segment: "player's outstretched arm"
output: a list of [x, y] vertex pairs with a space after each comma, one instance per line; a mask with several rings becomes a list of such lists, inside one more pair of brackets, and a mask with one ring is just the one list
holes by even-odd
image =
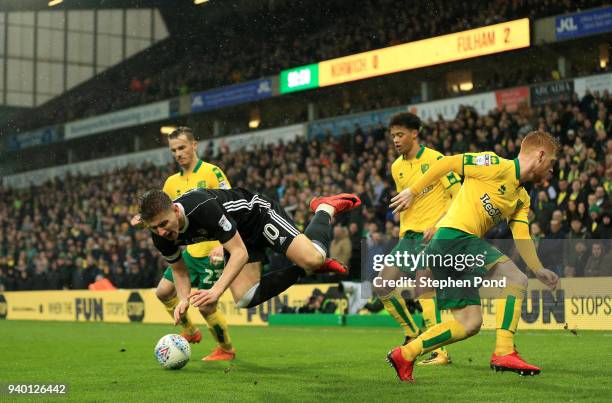
[[248, 252], [237, 230], [233, 237], [228, 241], [223, 244], [224, 249], [230, 253], [230, 257], [219, 280], [208, 290], [202, 290], [194, 291], [191, 296], [191, 303], [197, 307], [215, 303], [221, 296], [241, 271], [248, 261]]
[[175, 325], [178, 324], [181, 318], [185, 313], [189, 306], [189, 296], [191, 288], [191, 284], [188, 270], [182, 257], [176, 262], [171, 264], [173, 277], [178, 297], [180, 302], [176, 307], [174, 313]]
[[529, 227], [526, 222], [518, 221], [512, 221], [510, 225], [516, 247], [521, 257], [527, 265], [528, 267], [543, 284], [554, 290], [556, 288], [559, 278], [554, 272], [544, 268], [540, 260], [537, 255], [535, 245], [529, 233]]
[[450, 171], [459, 172], [463, 172], [463, 154], [459, 154], [453, 156], [445, 157], [439, 160], [410, 188], [405, 189], [393, 198], [390, 205], [395, 215], [409, 207], [414, 197], [422, 192], [425, 187], [441, 178]]

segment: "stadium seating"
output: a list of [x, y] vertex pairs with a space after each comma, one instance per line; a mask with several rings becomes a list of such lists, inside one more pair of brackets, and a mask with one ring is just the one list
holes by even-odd
[[[265, 11], [260, 15], [231, 15], [236, 24], [226, 31], [208, 31], [206, 26], [185, 24], [193, 34], [169, 39], [131, 61], [133, 67], [113, 70], [82, 85], [38, 108], [35, 120], [29, 111], [13, 119], [10, 127], [23, 131], [73, 120], [185, 94], [277, 74], [284, 69], [369, 50], [524, 17], [537, 18], [601, 6], [606, 1], [598, 0], [563, 1], [541, 0], [498, 0], [485, 3], [473, 0], [460, 2], [432, 1], [416, 6], [405, 7], [402, 3], [389, 0], [369, 0], [360, 3], [361, 13], [347, 14], [343, 12], [348, 2], [344, 1], [329, 2], [329, 8], [320, 8], [315, 12], [304, 4], [289, 2], [274, 9], [274, 24], [260, 24], [257, 31], [242, 36], [234, 27], [239, 25], [245, 26], [270, 17]], [[531, 73], [518, 69], [508, 75], [490, 80], [486, 89], [545, 81], [551, 78], [546, 72]], [[592, 71], [573, 73], [588, 74], [595, 70], [595, 64]]]
[[[153, 250], [147, 231], [130, 227], [128, 221], [137, 211], [137, 195], [151, 187], [159, 187], [175, 167], [144, 166], [137, 169], [132, 167], [96, 177], [69, 177], [24, 190], [0, 188], [0, 290], [85, 288], [102, 275], [119, 288], [153, 287], [166, 266]], [[517, 112], [494, 111], [486, 116], [478, 116], [474, 110], [463, 107], [453, 121], [428, 121], [422, 135], [423, 142], [446, 154], [493, 149], [502, 157], [512, 158], [516, 156], [521, 136], [534, 129], [543, 129], [560, 138], [563, 148], [553, 179], [544, 186], [530, 189], [532, 211], [531, 226], [534, 239], [602, 239], [588, 244], [590, 250], [569, 250], [562, 253], [542, 253], [548, 266], [565, 276], [593, 276], [612, 275], [612, 228], [610, 223], [612, 182], [612, 118], [612, 95], [605, 93], [586, 96], [536, 108], [522, 108]], [[359, 129], [342, 137], [313, 141], [302, 140], [248, 152], [224, 153], [201, 157], [222, 167], [233, 185], [247, 187], [279, 200], [301, 229], [308, 220], [308, 202], [313, 195], [350, 191], [359, 194], [364, 202], [363, 210], [341, 218], [337, 225], [347, 226], [352, 247], [351, 266], [359, 264], [361, 240], [365, 238], [369, 245], [392, 242], [398, 235], [397, 221], [387, 207], [394, 190], [389, 168], [396, 156], [385, 136], [385, 128], [379, 127], [365, 132]], [[508, 238], [508, 229], [501, 226], [488, 235], [492, 238]]]

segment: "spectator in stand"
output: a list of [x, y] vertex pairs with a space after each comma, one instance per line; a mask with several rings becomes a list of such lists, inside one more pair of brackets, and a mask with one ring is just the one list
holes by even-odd
[[[145, 165], [136, 169], [130, 166], [95, 176], [70, 175], [38, 186], [20, 189], [0, 188], [0, 258], [1, 281], [5, 290], [33, 287], [31, 277], [41, 275], [49, 279], [56, 262], [62, 288], [87, 288], [100, 271], [108, 271], [108, 279], [118, 288], [149, 287], [159, 276], [164, 266], [159, 255], [151, 253], [152, 247], [145, 231], [130, 228], [127, 221], [137, 210], [136, 198], [142, 189], [159, 184], [174, 168]], [[308, 202], [312, 197], [324, 193], [355, 192], [364, 195], [364, 208], [340, 218], [338, 224], [348, 228], [351, 250], [349, 262], [353, 275], [360, 275], [362, 229], [379, 228], [381, 245], [386, 242], [398, 222], [386, 207], [395, 190], [391, 185], [389, 168], [394, 159], [394, 152], [379, 125], [368, 127], [356, 127], [353, 137], [347, 130], [343, 142], [324, 133], [315, 133], [315, 138], [230, 152], [224, 147], [208, 160], [222, 167], [233, 184], [274, 195], [282, 205], [290, 210], [298, 222], [307, 222], [310, 217]], [[576, 217], [590, 236], [610, 239], [610, 191], [612, 184], [612, 142], [586, 138], [589, 126], [587, 115], [580, 112], [581, 98], [577, 97], [535, 108], [525, 108], [513, 113], [497, 109], [482, 117], [469, 107], [460, 108], [455, 118], [448, 120], [437, 118], [426, 121], [420, 135], [424, 144], [451, 153], [454, 141], [460, 133], [469, 150], [480, 150], [479, 144], [496, 136], [497, 151], [508, 158], [516, 157], [517, 146], [528, 129], [540, 126], [555, 133], [564, 145], [559, 164], [547, 186], [529, 188], [532, 199], [530, 222], [534, 239], [541, 236], [538, 225], [547, 238], [559, 238]], [[606, 134], [611, 137], [610, 112], [612, 101], [610, 95], [591, 94], [597, 106], [597, 119], [607, 123]], [[563, 259], [559, 264], [561, 272], [567, 264], [563, 253], [556, 249], [550, 253]], [[551, 220], [559, 223], [559, 230], [548, 230]], [[579, 154], [574, 150], [578, 138], [583, 138]], [[501, 231], [492, 231], [495, 237], [503, 237], [505, 233], [500, 226]], [[577, 267], [574, 275], [581, 275]]]
[[337, 225], [334, 228], [333, 239], [331, 243], [330, 250], [330, 257], [335, 259], [346, 264], [350, 261], [351, 257], [351, 251], [352, 247], [351, 242], [349, 238], [347, 228]]
[[552, 218], [553, 212], [555, 207], [553, 203], [549, 201], [548, 194], [544, 191], [539, 191], [537, 194], [537, 201], [531, 205], [535, 212], [541, 227], [548, 232], [549, 228], [549, 224]]
[[576, 218], [571, 220], [571, 228], [566, 237], [567, 240], [564, 245], [563, 261], [564, 267], [564, 275], [567, 277], [571, 277], [582, 276], [584, 273], [584, 267], [588, 258], [587, 250], [584, 240], [589, 239], [589, 235], [580, 220]]
[[563, 274], [563, 268], [562, 264], [563, 262], [564, 244], [561, 240], [565, 239], [566, 234], [562, 231], [562, 223], [557, 220], [551, 220], [549, 226], [549, 231], [545, 237], [541, 241], [539, 245], [538, 255], [541, 256], [542, 264], [562, 277]]
[[601, 212], [601, 210], [597, 205], [593, 204], [589, 207], [589, 213], [590, 223], [589, 232], [592, 238], [597, 238], [597, 236], [595, 235], [598, 231], [599, 225], [599, 216]]
[[612, 243], [612, 226], [611, 219], [612, 213], [606, 210], [601, 217], [601, 221], [593, 235], [594, 238], [603, 240], [607, 240]]
[[584, 271], [584, 275], [589, 277], [608, 276], [612, 276], [612, 252], [604, 250], [604, 244], [601, 242], [592, 243], [591, 253], [587, 261]]

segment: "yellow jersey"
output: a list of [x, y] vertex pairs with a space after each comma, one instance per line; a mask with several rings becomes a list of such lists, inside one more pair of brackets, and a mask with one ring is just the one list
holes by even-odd
[[[170, 196], [173, 200], [190, 190], [196, 188], [225, 189], [230, 189], [231, 187], [225, 175], [220, 168], [212, 164], [199, 160], [192, 172], [186, 172], [181, 169], [181, 171], [167, 178], [163, 187], [163, 191]], [[194, 257], [204, 257], [208, 256], [211, 250], [221, 244], [217, 241], [212, 241], [208, 242], [203, 242], [187, 246], [187, 252]]]
[[[427, 186], [421, 193], [421, 197], [415, 198], [415, 202], [406, 210], [400, 213], [400, 238], [406, 231], [423, 232], [429, 228], [433, 227], [450, 205], [452, 195], [456, 193], [455, 189], [460, 188], [460, 179], [455, 173], [451, 172], [433, 185]], [[391, 169], [393, 178], [398, 192], [410, 187], [423, 176], [426, 171], [440, 159], [444, 156], [437, 151], [422, 145], [414, 159], [406, 160], [402, 155], [393, 162]]]
[[528, 225], [528, 218], [530, 199], [526, 190], [519, 184], [520, 170], [518, 159], [510, 160], [502, 158], [491, 152], [463, 153], [463, 170], [464, 182], [444, 218], [439, 222], [439, 227], [450, 227], [481, 237], [493, 227], [503, 220], [522, 222]]

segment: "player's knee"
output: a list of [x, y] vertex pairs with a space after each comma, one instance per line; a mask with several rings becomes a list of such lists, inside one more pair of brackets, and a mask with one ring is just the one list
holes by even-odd
[[475, 317], [465, 321], [463, 324], [466, 331], [467, 336], [470, 337], [476, 335], [480, 330], [482, 326], [483, 320], [481, 316], [479, 317]]
[[394, 291], [394, 288], [388, 287], [374, 287], [373, 290], [374, 292], [379, 298], [388, 296], [390, 294]]
[[385, 266], [380, 272], [379, 276], [372, 281], [374, 294], [375, 292], [378, 297], [383, 297], [387, 296], [395, 291], [396, 287], [396, 282], [406, 276], [400, 270], [395, 267], [391, 266]]
[[158, 285], [155, 292], [156, 297], [162, 302], [167, 301], [174, 297], [174, 290], [168, 288], [161, 285]]
[[217, 309], [217, 304], [212, 304], [214, 305], [209, 305], [201, 306], [200, 305], [199, 310], [203, 316], [207, 316], [215, 313]]
[[516, 265], [512, 264], [506, 272], [505, 276], [508, 283], [514, 284], [522, 287], [527, 288], [528, 283], [528, 279], [527, 275], [520, 270]]
[[375, 280], [373, 286], [374, 284], [373, 290], [376, 295], [380, 298], [381, 297], [385, 297], [391, 294], [395, 289], [395, 287], [390, 286], [389, 282], [381, 282], [378, 286], [376, 281]]
[[249, 308], [252, 304], [255, 297], [258, 293], [260, 285], [260, 282], [257, 282], [250, 288], [242, 294], [233, 294], [234, 301], [237, 307], [242, 309]]
[[315, 270], [322, 266], [324, 262], [324, 258], [321, 254], [317, 253], [312, 253], [310, 254], [306, 254], [301, 257], [301, 261], [299, 265], [304, 269], [309, 270]]
[[525, 288], [527, 288], [528, 284], [528, 278], [526, 274], [521, 271], [517, 268], [517, 275], [516, 284], [517, 284]]

